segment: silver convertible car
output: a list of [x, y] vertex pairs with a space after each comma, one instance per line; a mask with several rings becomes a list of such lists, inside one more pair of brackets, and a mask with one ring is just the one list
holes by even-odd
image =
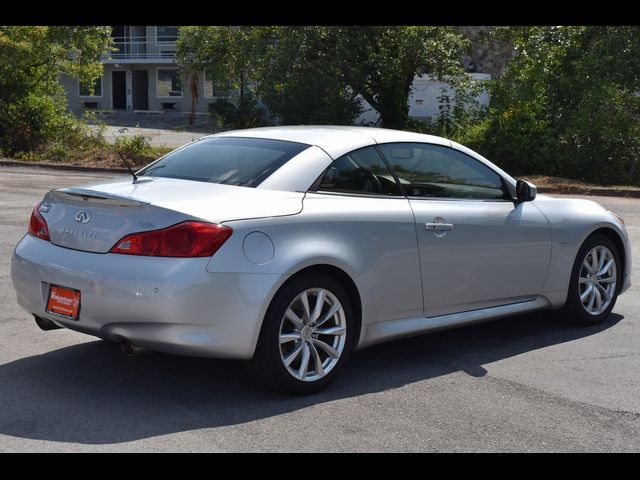
[[628, 235], [622, 218], [591, 201], [537, 196], [535, 185], [515, 179], [475, 152], [449, 140], [433, 136], [377, 128], [308, 126], [263, 128], [227, 132], [202, 138], [170, 153], [137, 172], [137, 177], [50, 191], [33, 210], [27, 233], [14, 250], [11, 270], [18, 301], [43, 330], [63, 327], [121, 343], [126, 352], [147, 349], [183, 355], [245, 359], [262, 380], [272, 387], [298, 393], [311, 393], [325, 386], [342, 370], [352, 350], [406, 336], [543, 309], [558, 310], [565, 320], [590, 326], [609, 316], [618, 295], [630, 286], [631, 261]]

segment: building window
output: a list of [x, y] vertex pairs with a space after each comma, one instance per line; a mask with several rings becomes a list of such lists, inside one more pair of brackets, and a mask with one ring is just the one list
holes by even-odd
[[208, 78], [206, 71], [204, 74], [204, 98], [213, 98], [223, 96], [228, 96], [230, 85], [228, 81], [221, 81]]
[[157, 42], [175, 42], [178, 37], [178, 26], [157, 26]]
[[79, 96], [84, 97], [102, 97], [102, 76], [95, 81], [93, 85], [93, 90], [90, 84], [85, 84], [81, 82], [78, 82], [78, 91]]
[[178, 71], [177, 69], [157, 69], [157, 97], [182, 97], [182, 86]]

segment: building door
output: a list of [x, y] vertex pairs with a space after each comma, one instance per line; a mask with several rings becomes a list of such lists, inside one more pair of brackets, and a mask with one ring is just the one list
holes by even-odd
[[149, 110], [148, 91], [148, 71], [144, 70], [135, 70], [132, 72], [133, 108], [135, 110]]
[[127, 106], [126, 95], [126, 71], [112, 71], [112, 95], [113, 109], [119, 109], [126, 110]]

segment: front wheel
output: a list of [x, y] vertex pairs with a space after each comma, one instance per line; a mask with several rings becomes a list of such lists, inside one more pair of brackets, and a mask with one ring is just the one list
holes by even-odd
[[320, 390], [336, 376], [345, 363], [354, 345], [355, 335], [353, 312], [350, 299], [342, 285], [330, 276], [319, 274], [301, 276], [286, 284], [276, 295], [266, 315], [256, 350], [250, 365], [257, 376], [271, 388], [301, 394], [309, 394]]
[[618, 294], [618, 286], [621, 280], [620, 256], [615, 244], [607, 237], [603, 235], [594, 235], [585, 241], [578, 254], [574, 263], [567, 300], [565, 306], [561, 311], [563, 319], [571, 323], [582, 325], [595, 325], [606, 319], [614, 307]]

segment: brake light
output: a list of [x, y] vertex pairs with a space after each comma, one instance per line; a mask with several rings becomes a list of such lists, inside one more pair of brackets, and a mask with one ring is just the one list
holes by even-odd
[[48, 228], [46, 221], [40, 212], [40, 209], [42, 202], [39, 202], [34, 208], [32, 212], [31, 217], [29, 222], [28, 233], [38, 238], [48, 241], [50, 241], [50, 238]]
[[213, 255], [225, 242], [231, 235], [233, 231], [230, 227], [208, 223], [192, 221], [187, 221], [159, 230], [133, 233], [125, 236], [112, 247], [110, 253], [146, 256], [167, 257], [208, 257]]

